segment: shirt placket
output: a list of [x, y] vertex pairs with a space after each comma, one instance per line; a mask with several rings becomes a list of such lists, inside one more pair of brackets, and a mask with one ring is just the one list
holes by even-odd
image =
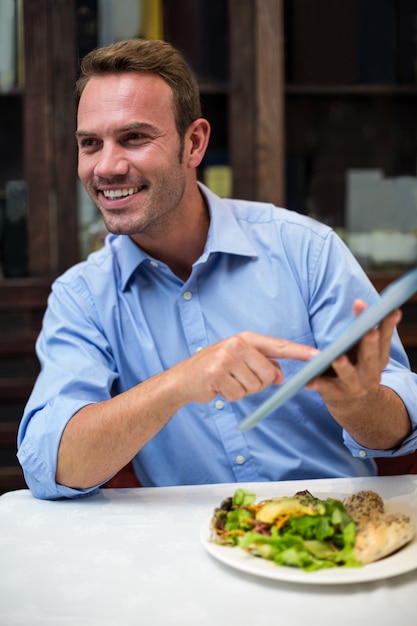
[[[226, 401], [220, 395], [207, 404], [208, 418], [214, 423], [225, 453], [226, 458], [238, 482], [257, 481], [261, 480], [259, 473], [246, 441], [245, 435], [237, 430], [238, 423], [233, 407], [233, 403]], [[189, 280], [184, 286], [180, 294], [179, 307], [184, 334], [191, 355], [203, 349], [209, 345], [197, 284], [194, 280]]]

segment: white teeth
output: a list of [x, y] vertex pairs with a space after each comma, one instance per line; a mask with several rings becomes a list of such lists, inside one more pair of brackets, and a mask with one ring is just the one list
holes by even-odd
[[128, 189], [110, 190], [105, 190], [103, 191], [103, 195], [107, 198], [112, 199], [116, 198], [125, 197], [133, 194], [138, 192], [138, 188], [132, 188]]

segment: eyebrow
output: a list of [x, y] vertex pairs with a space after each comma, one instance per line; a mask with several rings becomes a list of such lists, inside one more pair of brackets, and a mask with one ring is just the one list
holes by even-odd
[[[157, 128], [151, 124], [143, 122], [133, 122], [123, 126], [116, 129], [116, 132], [125, 132], [133, 130], [147, 130], [155, 133], [157, 132]], [[97, 136], [97, 133], [87, 131], [82, 129], [76, 131], [75, 134], [76, 139], [77, 138], [89, 136], [87, 137], [93, 137]]]

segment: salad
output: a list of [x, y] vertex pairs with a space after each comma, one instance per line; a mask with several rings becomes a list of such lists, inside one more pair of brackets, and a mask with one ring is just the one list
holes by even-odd
[[211, 522], [211, 540], [220, 545], [238, 547], [245, 550], [255, 556], [270, 560], [279, 565], [301, 568], [306, 571], [335, 567], [358, 567], [362, 565], [355, 557], [354, 550], [356, 535], [356, 524], [341, 501], [333, 498], [320, 499], [315, 497], [308, 491], [301, 491], [292, 496], [276, 497], [256, 504], [256, 495], [240, 488], [235, 491], [234, 495], [221, 503], [220, 507], [215, 509]]

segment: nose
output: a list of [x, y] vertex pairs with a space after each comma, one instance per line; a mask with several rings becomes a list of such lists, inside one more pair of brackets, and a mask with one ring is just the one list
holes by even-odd
[[95, 167], [95, 174], [97, 177], [110, 179], [115, 176], [127, 175], [129, 168], [129, 164], [122, 147], [112, 142], [105, 142], [98, 154], [98, 158]]

